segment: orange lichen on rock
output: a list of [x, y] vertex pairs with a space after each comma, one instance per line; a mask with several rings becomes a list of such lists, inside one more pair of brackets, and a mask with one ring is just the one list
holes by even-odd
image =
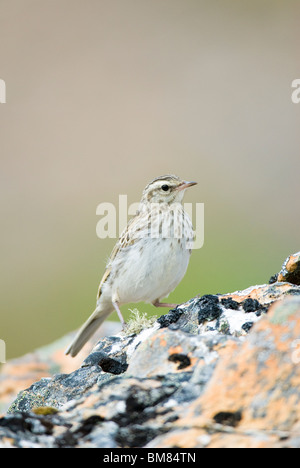
[[[300, 367], [298, 362], [293, 362], [292, 354], [294, 341], [299, 339], [300, 333], [300, 301], [297, 297], [285, 300], [285, 309], [290, 308], [293, 312], [289, 317], [285, 317], [282, 324], [272, 322], [281, 303], [274, 305], [268, 315], [255, 325], [246, 342], [242, 344], [230, 343], [220, 353], [220, 358], [213, 376], [202, 395], [190, 405], [189, 409], [183, 413], [175, 425], [202, 428], [214, 424], [217, 415], [239, 412], [242, 416], [238, 426], [238, 431], [244, 432], [249, 430], [266, 431], [292, 431], [294, 426], [300, 423]], [[295, 304], [298, 305], [295, 313]]]

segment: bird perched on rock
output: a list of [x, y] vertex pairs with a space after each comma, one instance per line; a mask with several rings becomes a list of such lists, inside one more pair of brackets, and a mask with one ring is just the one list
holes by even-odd
[[128, 303], [144, 301], [152, 304], [157, 307], [167, 307], [172, 308], [176, 304], [160, 303], [161, 299], [166, 297], [181, 281], [187, 269], [191, 252], [194, 234], [190, 218], [184, 210], [182, 203], [185, 190], [197, 182], [187, 182], [174, 175], [164, 175], [154, 179], [144, 189], [137, 214], [130, 220], [115, 246], [111, 254], [98, 290], [96, 309], [80, 329], [66, 352], [74, 358], [77, 354], [102, 323], [115, 309], [123, 325], [125, 324], [120, 309], [120, 305]]

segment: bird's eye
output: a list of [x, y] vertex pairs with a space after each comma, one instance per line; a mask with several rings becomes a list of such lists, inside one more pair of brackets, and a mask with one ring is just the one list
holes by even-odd
[[167, 184], [163, 184], [165, 185], [162, 185], [161, 189], [166, 192], [167, 191], [169, 190], [169, 186]]

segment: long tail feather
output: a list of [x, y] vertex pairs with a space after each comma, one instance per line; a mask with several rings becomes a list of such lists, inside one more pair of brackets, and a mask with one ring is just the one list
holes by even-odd
[[73, 357], [75, 357], [85, 344], [96, 331], [108, 316], [114, 310], [112, 305], [102, 309], [96, 308], [92, 315], [88, 319], [83, 325], [80, 329], [72, 342], [64, 354], [69, 354]]

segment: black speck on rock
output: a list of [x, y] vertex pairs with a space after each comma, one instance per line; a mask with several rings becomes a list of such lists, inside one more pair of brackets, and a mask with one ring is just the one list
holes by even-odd
[[214, 295], [204, 295], [198, 300], [197, 305], [199, 309], [198, 314], [198, 320], [199, 324], [200, 324], [206, 321], [211, 321], [220, 317], [222, 310], [220, 305], [218, 296]]
[[128, 365], [126, 361], [126, 354], [124, 353], [117, 356], [113, 358], [103, 351], [95, 351], [89, 355], [87, 359], [84, 361], [83, 366], [85, 367], [98, 365], [105, 372], [117, 375], [124, 373], [128, 369]]
[[273, 284], [273, 283], [277, 282], [278, 277], [278, 273], [274, 274], [276, 275], [271, 276], [271, 278], [269, 280], [269, 284]]
[[229, 297], [230, 298], [222, 298], [221, 300], [221, 304], [227, 309], [238, 310], [238, 309], [240, 305], [238, 302]]
[[123, 448], [137, 448], [144, 447], [145, 445], [156, 437], [167, 431], [167, 429], [163, 428], [153, 428], [148, 426], [144, 426], [136, 424], [128, 428], [126, 427], [122, 427], [120, 428], [116, 437], [116, 442]]
[[184, 311], [177, 307], [174, 309], [170, 310], [168, 314], [163, 315], [157, 319], [157, 321], [160, 325], [160, 328], [164, 328], [169, 327], [170, 324], [175, 323], [176, 323]]
[[241, 328], [247, 333], [249, 332], [252, 327], [254, 323], [255, 322], [245, 322], [242, 326]]
[[73, 433], [68, 429], [65, 432], [56, 437], [55, 442], [55, 446], [58, 448], [72, 448], [76, 446], [78, 440], [77, 439]]
[[92, 415], [83, 421], [79, 427], [74, 432], [78, 437], [82, 437], [91, 433], [94, 428], [97, 424], [103, 421], [103, 418], [97, 415]]
[[17, 413], [13, 415], [9, 415], [6, 417], [0, 419], [0, 427], [5, 427], [13, 433], [20, 433], [27, 434], [31, 433], [37, 435], [42, 435], [46, 434], [48, 435], [52, 433], [53, 425], [50, 418], [25, 412], [23, 413]]
[[0, 427], [6, 427], [10, 429], [12, 431], [16, 433], [19, 432], [29, 431], [30, 432], [32, 427], [32, 423], [31, 423], [27, 413], [22, 413], [14, 415], [9, 415], [5, 418], [1, 418], [0, 421]]
[[105, 372], [112, 373], [110, 374], [118, 375], [123, 373], [127, 370], [128, 366], [125, 355], [124, 354], [124, 359], [119, 360], [111, 358], [107, 356], [102, 357], [98, 364], [102, 369]]
[[215, 414], [213, 418], [216, 423], [228, 426], [236, 427], [241, 420], [242, 418], [242, 413], [239, 411], [234, 412], [224, 411], [225, 412], [220, 412], [216, 414]]
[[177, 370], [179, 370], [183, 369], [187, 367], [191, 364], [191, 360], [190, 359], [187, 355], [178, 353], [174, 353], [169, 356], [168, 360], [172, 362], [179, 363]]
[[258, 310], [262, 307], [259, 302], [256, 299], [248, 298], [242, 302], [242, 304], [243, 308], [246, 313], [253, 312], [257, 311]]

